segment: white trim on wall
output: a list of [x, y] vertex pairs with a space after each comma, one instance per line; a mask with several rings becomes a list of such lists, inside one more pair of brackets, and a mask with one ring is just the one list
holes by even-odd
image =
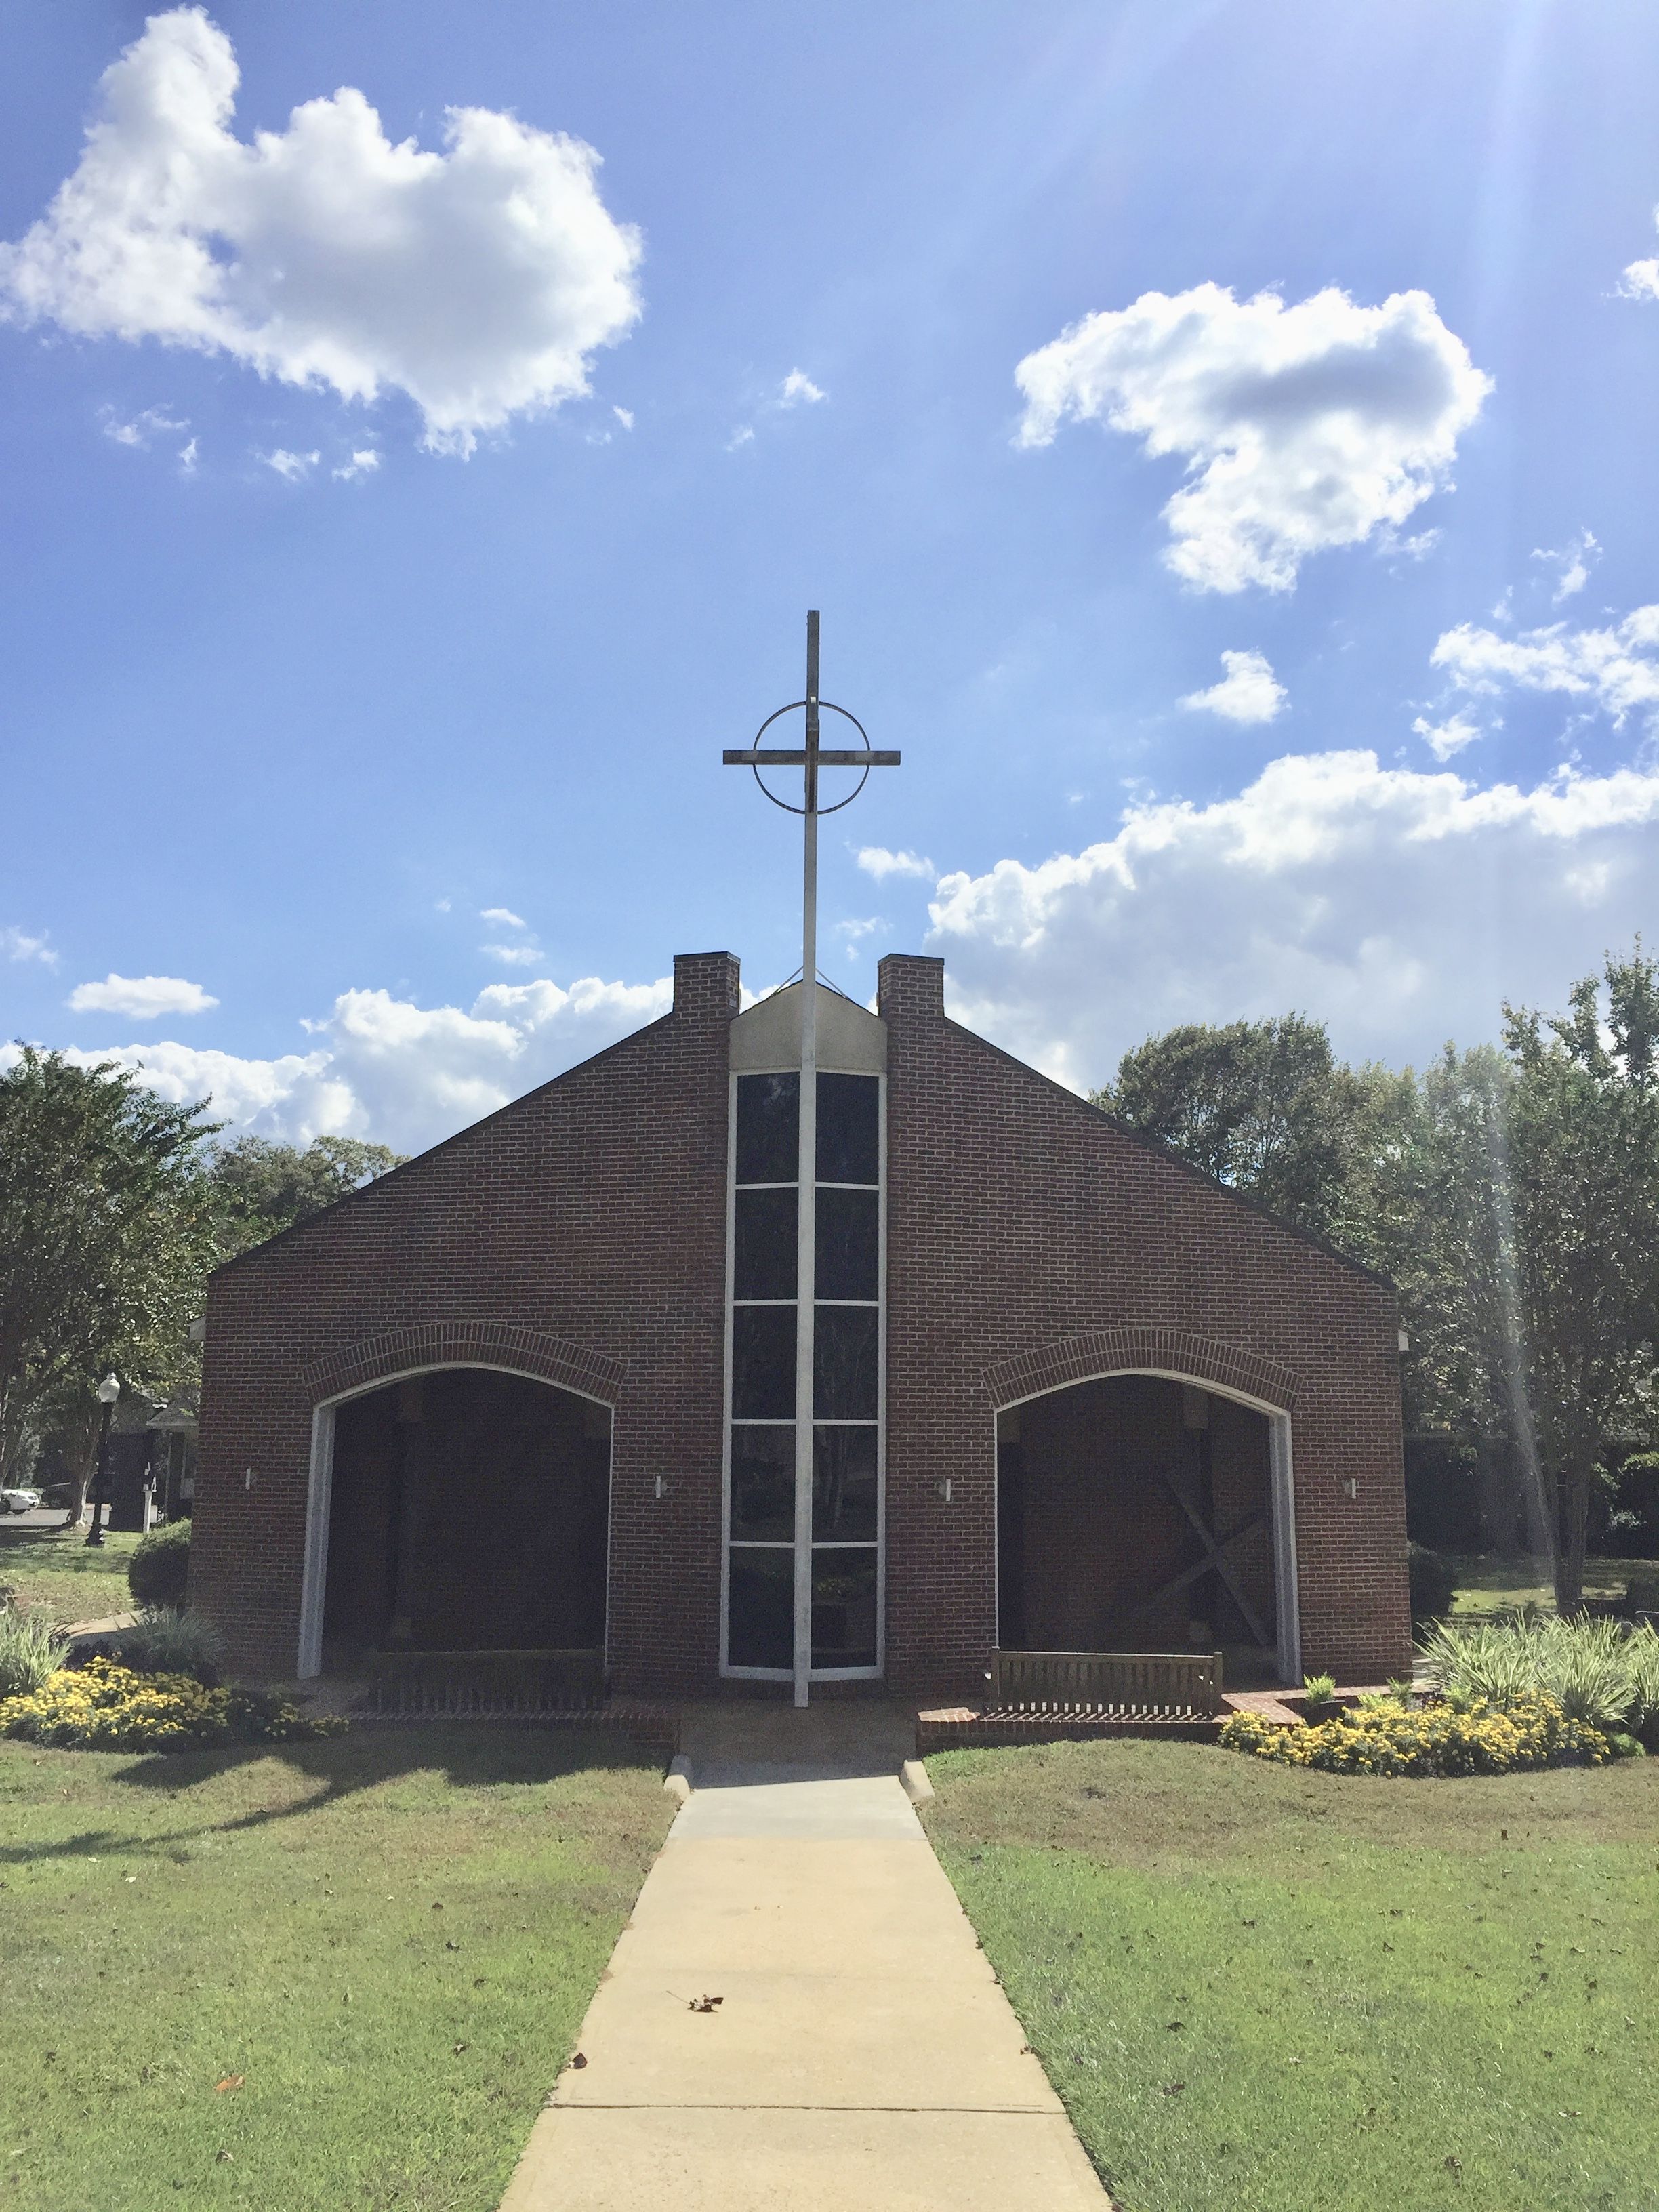
[[336, 1416], [339, 1406], [422, 1375], [477, 1369], [509, 1375], [605, 1407], [611, 1418], [607, 1478], [607, 1532], [605, 1578], [605, 1657], [607, 1668], [612, 1534], [614, 1527], [614, 1472], [617, 1412], [613, 1401], [499, 1360], [480, 1359], [425, 1361], [356, 1385], [321, 1401], [313, 1407], [296, 1675], [307, 1680], [321, 1673]]
[[[1109, 1368], [1010, 1400], [994, 1407], [991, 1415], [994, 1468], [997, 1417], [1018, 1407], [1091, 1382], [1127, 1376], [1144, 1376], [1199, 1389], [1242, 1405], [1265, 1416], [1268, 1421], [1269, 1476], [1277, 1633], [1277, 1662], [1285, 1684], [1299, 1684], [1302, 1678], [1300, 1618], [1296, 1537], [1291, 1416], [1289, 1410], [1245, 1391], [1178, 1370], [1135, 1364]], [[994, 1587], [994, 1608], [1000, 1638], [1000, 1575]]]

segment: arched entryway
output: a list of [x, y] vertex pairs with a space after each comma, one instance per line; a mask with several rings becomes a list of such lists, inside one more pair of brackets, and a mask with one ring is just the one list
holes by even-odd
[[542, 1380], [481, 1366], [452, 1366], [407, 1375], [318, 1410], [328, 1492], [319, 1589], [307, 1591], [307, 1624], [317, 1657], [331, 1669], [368, 1650], [603, 1650], [605, 1629], [611, 1437], [610, 1408]]
[[1231, 1685], [1282, 1680], [1297, 1664], [1287, 1418], [1230, 1394], [1164, 1375], [1138, 1372], [1099, 1376], [1027, 1399], [998, 1413], [998, 1644], [1003, 1649], [1080, 1651], [1223, 1650]]

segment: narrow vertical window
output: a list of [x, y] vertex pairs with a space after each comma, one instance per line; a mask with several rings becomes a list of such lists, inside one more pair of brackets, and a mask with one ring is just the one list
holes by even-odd
[[[880, 1665], [883, 1384], [882, 1085], [878, 1076], [823, 1072], [817, 1077], [811, 1402], [797, 1405], [799, 1079], [795, 1073], [740, 1074], [733, 1082], [726, 1668], [737, 1671], [785, 1675], [793, 1666], [793, 1592], [797, 1548], [806, 1552], [812, 1596], [812, 1671], [816, 1674], [874, 1674]], [[811, 1425], [812, 1498], [810, 1527], [796, 1525], [796, 1430], [803, 1421]]]

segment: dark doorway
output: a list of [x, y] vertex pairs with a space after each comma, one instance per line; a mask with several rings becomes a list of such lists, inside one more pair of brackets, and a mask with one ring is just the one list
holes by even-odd
[[458, 1650], [599, 1650], [605, 1637], [609, 1495], [610, 1411], [554, 1386], [484, 1369], [455, 1368], [409, 1378], [344, 1403], [337, 1409], [325, 1612], [325, 1638], [336, 1647]]
[[998, 1417], [999, 1642], [1004, 1649], [1066, 1650], [1228, 1650], [1228, 1679], [1237, 1682], [1273, 1672], [1276, 1633], [1268, 1419], [1263, 1414], [1203, 1389], [1140, 1375], [1085, 1382], [1024, 1403]]

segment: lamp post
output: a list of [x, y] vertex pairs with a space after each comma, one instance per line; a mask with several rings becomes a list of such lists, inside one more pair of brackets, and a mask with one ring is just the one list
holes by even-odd
[[97, 1386], [96, 1394], [101, 1410], [94, 1490], [94, 1513], [91, 1528], [85, 1541], [88, 1547], [101, 1547], [105, 1540], [101, 1517], [106, 1487], [108, 1437], [112, 1410], [121, 1391], [118, 1377], [112, 1371]]

